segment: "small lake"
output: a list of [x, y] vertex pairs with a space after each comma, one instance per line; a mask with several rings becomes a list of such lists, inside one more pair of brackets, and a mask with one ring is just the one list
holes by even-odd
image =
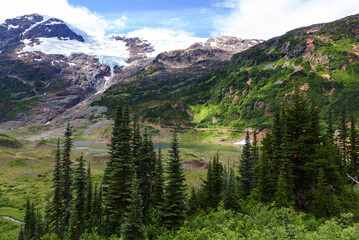
[[[235, 146], [213, 145], [179, 145], [180, 150], [181, 149], [188, 149], [197, 151], [201, 152], [216, 151], [221, 150], [219, 151], [230, 152], [241, 152], [243, 147], [239, 146]], [[74, 141], [73, 146], [77, 149], [87, 150], [91, 151], [106, 152], [110, 150], [106, 148], [104, 148], [108, 145], [107, 143], [95, 142]], [[160, 145], [162, 149], [166, 149], [171, 148], [171, 144], [165, 143], [154, 143], [155, 150], [158, 150]], [[94, 147], [99, 145], [99, 148]]]

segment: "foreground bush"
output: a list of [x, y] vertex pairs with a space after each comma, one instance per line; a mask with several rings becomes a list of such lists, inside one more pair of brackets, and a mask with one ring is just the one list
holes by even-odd
[[248, 214], [235, 213], [230, 210], [219, 208], [218, 211], [212, 211], [207, 214], [203, 213], [198, 215], [190, 221], [186, 222], [182, 228], [178, 231], [159, 237], [159, 239], [164, 240], [176, 239], [177, 240], [184, 240], [226, 239], [311, 239], [315, 240], [322, 239], [359, 239], [359, 224], [352, 221], [353, 214], [344, 214], [337, 218], [333, 218], [329, 220], [316, 220], [313, 216], [298, 212], [291, 208], [278, 208], [271, 206], [263, 206], [259, 205], [254, 208], [250, 209]]

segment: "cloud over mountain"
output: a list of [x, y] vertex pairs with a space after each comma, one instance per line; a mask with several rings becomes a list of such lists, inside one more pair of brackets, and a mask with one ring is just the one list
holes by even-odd
[[290, 30], [305, 25], [309, 25], [317, 23], [332, 21], [359, 12], [359, 1], [355, 0], [301, 0], [226, 0], [222, 1], [217, 1], [213, 4], [217, 7], [230, 9], [229, 15], [217, 15], [214, 19], [214, 23], [215, 31], [211, 34], [216, 35], [233, 35], [248, 38], [261, 38], [267, 39], [276, 36], [281, 35]]

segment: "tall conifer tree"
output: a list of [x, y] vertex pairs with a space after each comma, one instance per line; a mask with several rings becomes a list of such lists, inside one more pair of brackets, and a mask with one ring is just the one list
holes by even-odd
[[272, 149], [273, 151], [271, 155], [272, 167], [271, 172], [272, 170], [272, 175], [273, 174], [277, 177], [279, 176], [280, 164], [282, 152], [281, 153], [281, 148], [283, 131], [283, 124], [279, 109], [277, 109], [275, 115], [274, 123], [272, 128], [273, 130], [273, 138], [272, 145], [273, 143]]
[[92, 229], [96, 229], [97, 227], [97, 231], [100, 235], [102, 231], [102, 211], [103, 213], [102, 204], [102, 186], [98, 187], [97, 184], [96, 184], [94, 188], [93, 198], [91, 206], [92, 206], [91, 213], [91, 227]]
[[137, 119], [135, 119], [133, 125], [133, 133], [132, 137], [133, 151], [133, 155], [135, 164], [137, 167], [138, 169], [140, 159], [141, 157], [142, 139], [140, 131], [140, 126]]
[[156, 159], [153, 180], [153, 188], [152, 201], [154, 206], [160, 206], [163, 204], [164, 196], [164, 171], [163, 167], [162, 160], [161, 146], [159, 146], [158, 153], [158, 155]]
[[179, 154], [178, 145], [177, 134], [177, 130], [175, 129], [173, 134], [173, 138], [171, 144], [170, 154], [167, 169], [167, 184], [165, 188], [165, 194], [164, 196], [165, 200], [163, 210], [163, 219], [165, 227], [169, 229], [178, 229], [182, 224], [185, 218], [185, 212], [186, 208], [185, 203], [186, 196], [185, 195], [185, 183], [184, 185], [185, 177], [183, 171], [182, 165]]
[[346, 108], [345, 104], [343, 104], [341, 114], [339, 129], [338, 141], [340, 145], [341, 152], [343, 161], [345, 164], [345, 168], [347, 164], [347, 154], [348, 156], [347, 150], [348, 152], [347, 145], [348, 132], [347, 125], [347, 115]]
[[146, 128], [142, 140], [142, 144], [140, 150], [140, 154], [137, 167], [138, 173], [138, 177], [140, 180], [140, 190], [142, 197], [142, 199], [144, 214], [145, 215], [151, 203], [150, 197], [153, 191], [153, 177], [155, 165], [156, 158], [153, 146], [153, 144]]
[[63, 194], [62, 190], [63, 186], [62, 181], [62, 170], [61, 159], [60, 144], [60, 140], [58, 139], [56, 152], [55, 157], [55, 164], [53, 174], [53, 186], [54, 190], [53, 195], [51, 213], [51, 222], [53, 223], [54, 227], [55, 234], [60, 234], [60, 229], [62, 221], [64, 207], [63, 206]]
[[276, 177], [273, 170], [272, 163], [271, 158], [272, 160], [273, 146], [272, 141], [273, 137], [272, 133], [268, 132], [265, 136], [262, 141], [261, 153], [258, 164], [255, 167], [255, 171], [257, 179], [257, 185], [255, 191], [256, 199], [264, 202], [268, 202], [272, 201], [274, 192], [276, 191]]
[[276, 197], [276, 202], [281, 206], [286, 206], [286, 207], [290, 206], [294, 203], [294, 199], [293, 190], [294, 186], [293, 165], [291, 159], [291, 155], [288, 143], [287, 128], [285, 124], [282, 134], [282, 140], [280, 146], [279, 145], [280, 151], [279, 173], [278, 177]]
[[92, 216], [91, 214], [92, 208], [92, 204], [93, 198], [92, 194], [93, 192], [92, 183], [91, 170], [91, 166], [89, 161], [88, 165], [86, 179], [86, 200], [85, 204], [84, 217], [86, 220], [86, 227], [90, 227], [92, 220], [91, 221]]
[[333, 117], [332, 110], [330, 109], [328, 114], [328, 118], [327, 135], [328, 138], [333, 144], [334, 140], [334, 132], [333, 121]]
[[318, 174], [317, 180], [316, 189], [314, 192], [314, 210], [315, 214], [319, 217], [327, 217], [329, 214], [328, 209], [330, 208], [329, 195], [329, 190], [325, 177], [323, 168], [320, 168]]
[[82, 155], [80, 157], [76, 159], [77, 164], [76, 168], [74, 172], [74, 177], [73, 190], [75, 194], [76, 197], [73, 202], [75, 210], [78, 216], [77, 215], [77, 220], [79, 225], [75, 228], [78, 230], [78, 236], [79, 238], [84, 231], [85, 229], [85, 218], [86, 196], [87, 178], [85, 166], [85, 161]]
[[131, 133], [128, 107], [126, 106], [122, 113], [122, 105], [120, 101], [116, 116], [112, 139], [110, 155], [110, 162], [107, 167], [104, 182], [106, 186], [105, 207], [106, 223], [103, 225], [106, 227], [105, 231], [108, 236], [120, 231], [120, 227], [122, 223], [124, 213], [128, 204], [129, 194], [129, 190], [132, 178], [134, 167], [134, 162], [131, 143], [132, 138]]
[[197, 192], [196, 194], [196, 189], [192, 186], [191, 190], [191, 194], [189, 199], [188, 202], [188, 216], [190, 216], [194, 215], [197, 211], [199, 206], [198, 201]]
[[36, 218], [35, 225], [34, 239], [41, 239], [41, 238], [44, 234], [44, 226], [41, 213], [39, 212], [38, 211], [35, 215], [35, 220]]
[[229, 171], [229, 178], [228, 178], [224, 196], [224, 206], [226, 209], [230, 209], [234, 211], [239, 211], [240, 209], [239, 199], [239, 195], [237, 183], [234, 173], [234, 170], [231, 168]]
[[[72, 193], [71, 189], [72, 185], [72, 167], [71, 169], [72, 162], [70, 158], [71, 151], [72, 145], [72, 126], [71, 128], [69, 121], [64, 135], [65, 139], [64, 144], [62, 155], [62, 164], [63, 178], [62, 182], [63, 186], [63, 191], [64, 207], [67, 208], [72, 198]], [[65, 219], [65, 225], [67, 221]]]
[[26, 240], [27, 239], [31, 239], [35, 236], [36, 218], [35, 213], [34, 206], [33, 202], [31, 205], [29, 197], [27, 198], [25, 210], [25, 220], [24, 218], [25, 224], [24, 231]]
[[219, 161], [219, 156], [217, 152], [217, 155], [213, 158], [212, 162], [209, 163], [207, 173], [207, 178], [204, 182], [203, 188], [204, 188], [206, 199], [205, 197], [205, 201], [206, 207], [214, 208], [218, 208], [217, 207], [219, 203], [222, 199], [223, 185], [223, 167], [221, 163]]
[[349, 153], [350, 158], [349, 173], [352, 177], [357, 177], [358, 179], [359, 161], [359, 138], [358, 131], [356, 128], [356, 121], [355, 117], [353, 113], [351, 113], [350, 124], [351, 122], [350, 131], [350, 137], [349, 135], [350, 140]]
[[18, 237], [17, 240], [25, 240], [25, 236], [24, 232], [23, 225], [21, 225], [19, 235], [18, 233]]
[[143, 214], [141, 195], [139, 191], [139, 185], [140, 181], [134, 173], [130, 190], [129, 201], [128, 199], [129, 204], [126, 212], [124, 215], [124, 221], [121, 227], [121, 233], [122, 237], [126, 240], [130, 240], [134, 239], [139, 240], [145, 239], [144, 233]]
[[[303, 166], [308, 163], [308, 158], [309, 154], [313, 154], [308, 149], [309, 138], [311, 140], [313, 135], [310, 136], [309, 128], [309, 120], [314, 118], [315, 116], [309, 117], [309, 105], [308, 101], [300, 90], [298, 84], [295, 89], [291, 105], [286, 110], [285, 118], [285, 122], [288, 132], [289, 148], [291, 152], [291, 161], [293, 165], [294, 187], [294, 193], [297, 200], [297, 203], [300, 208], [306, 208], [305, 204], [309, 201], [306, 198], [309, 184], [312, 180], [313, 173], [308, 174], [308, 170]], [[315, 127], [312, 123], [312, 127]], [[309, 149], [312, 149], [311, 145]], [[304, 135], [308, 133], [305, 137]], [[311, 186], [313, 188], [315, 187]]]
[[249, 132], [247, 131], [245, 140], [245, 144], [243, 148], [239, 169], [240, 179], [240, 188], [243, 195], [245, 197], [249, 195], [252, 189], [253, 184], [254, 180], [254, 172], [253, 159], [251, 153], [251, 144], [249, 134]]
[[77, 213], [75, 205], [74, 205], [71, 200], [69, 207], [69, 211], [70, 215], [69, 222], [66, 233], [65, 232], [64, 239], [67, 240], [78, 240], [79, 238], [79, 225], [78, 213]]

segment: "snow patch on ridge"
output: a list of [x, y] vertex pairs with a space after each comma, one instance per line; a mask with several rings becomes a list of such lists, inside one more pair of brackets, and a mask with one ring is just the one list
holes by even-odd
[[65, 23], [60, 20], [54, 20], [50, 22], [45, 24], [46, 26], [51, 25], [63, 24]]
[[8, 28], [9, 31], [11, 28], [19, 28], [19, 26], [18, 25], [14, 26], [16, 25], [9, 25]]
[[159, 54], [164, 52], [168, 52], [174, 50], [186, 49], [195, 43], [201, 42], [204, 40], [202, 39], [154, 39], [149, 41], [149, 42], [153, 47], [155, 51], [147, 55], [150, 57], [155, 57]]
[[43, 16], [43, 20], [32, 25], [22, 33], [23, 36], [32, 29], [48, 20], [49, 19], [51, 18], [48, 16]]

